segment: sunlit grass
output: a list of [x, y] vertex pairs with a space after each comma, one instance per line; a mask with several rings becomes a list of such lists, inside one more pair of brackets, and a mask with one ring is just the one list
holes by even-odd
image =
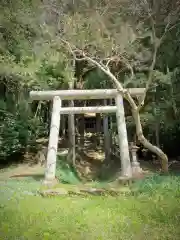
[[134, 194], [126, 196], [112, 197], [90, 197], [86, 198], [75, 196], [56, 197], [48, 198], [43, 198], [37, 195], [37, 191], [40, 187], [40, 183], [31, 179], [25, 181], [9, 180], [5, 182], [1, 182], [0, 191], [0, 239], [14, 240], [29, 239], [35, 240], [40, 239], [62, 240], [65, 239], [91, 240], [102, 239], [120, 239], [124, 240], [129, 239], [141, 240], [148, 239], [180, 239], [180, 231], [179, 227], [180, 217], [180, 182], [178, 177], [168, 176], [160, 176], [156, 175], [143, 181], [139, 181], [131, 187], [136, 190]]

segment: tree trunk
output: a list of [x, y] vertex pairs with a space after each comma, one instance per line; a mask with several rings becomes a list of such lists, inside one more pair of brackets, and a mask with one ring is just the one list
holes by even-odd
[[[103, 124], [104, 140], [105, 156], [105, 163], [109, 163], [110, 155], [110, 140], [109, 129], [108, 122], [109, 118], [108, 120], [108, 115], [104, 115], [103, 120]], [[106, 98], [104, 101], [104, 105], [107, 105], [107, 101]]]
[[[69, 146], [68, 161], [74, 165], [75, 165], [76, 152], [75, 151], [76, 144], [75, 139], [75, 121], [74, 114], [69, 114], [68, 119], [68, 125], [69, 141]], [[69, 89], [73, 89], [74, 87], [74, 83], [73, 81], [69, 83]], [[69, 105], [70, 107], [74, 107], [74, 101], [72, 100], [70, 100]]]
[[[160, 159], [161, 160], [162, 172], [167, 173], [168, 171], [168, 158], [166, 154], [159, 148], [156, 146], [155, 146], [152, 144], [144, 137], [141, 123], [139, 111], [140, 108], [138, 107], [133, 99], [130, 94], [128, 90], [124, 89], [121, 84], [112, 73], [108, 71], [107, 74], [111, 79], [119, 92], [124, 96], [130, 105], [131, 107], [132, 115], [134, 119], [136, 128], [136, 132], [138, 140], [142, 143], [143, 146], [149, 150], [157, 155]], [[106, 70], [103, 71], [106, 72]]]
[[101, 144], [101, 135], [100, 137], [101, 133], [101, 116], [98, 112], [96, 115], [96, 129], [98, 137], [97, 140], [97, 145], [100, 146]]
[[[159, 148], [156, 146], [155, 146], [152, 144], [144, 137], [141, 123], [139, 111], [140, 108], [138, 107], [127, 89], [124, 89], [120, 82], [117, 79], [111, 72], [104, 69], [99, 65], [96, 63], [95, 63], [100, 69], [108, 75], [116, 87], [117, 89], [123, 96], [127, 100], [131, 107], [132, 115], [134, 119], [136, 128], [136, 132], [138, 140], [141, 142], [144, 147], [148, 149], [152, 152], [156, 154], [160, 159], [161, 160], [162, 172], [167, 173], [168, 171], [168, 158], [166, 154]], [[144, 96], [144, 100], [146, 95], [147, 90], [147, 88]], [[91, 61], [95, 62], [92, 60], [91, 60]]]
[[137, 139], [136, 132], [133, 137], [133, 141], [135, 146], [137, 145], [137, 141], [136, 137]]
[[80, 143], [83, 147], [84, 145], [84, 141], [85, 127], [85, 118], [83, 113], [80, 117], [80, 121], [78, 122], [80, 122], [79, 127], [80, 139]]
[[[147, 148], [154, 153], [161, 159], [162, 171], [164, 172], [168, 172], [168, 160], [167, 156], [161, 149], [156, 146], [152, 145], [144, 136], [143, 134], [142, 127], [140, 119], [139, 111], [144, 104], [144, 101], [150, 84], [151, 84], [153, 77], [153, 70], [156, 62], [156, 58], [158, 47], [159, 47], [162, 40], [162, 37], [157, 45], [155, 41], [155, 47], [153, 56], [153, 60], [151, 65], [149, 68], [149, 73], [148, 80], [145, 91], [143, 95], [142, 101], [140, 103], [138, 107], [130, 94], [130, 93], [128, 89], [124, 89], [123, 86], [113, 74], [106, 66], [101, 64], [95, 60], [87, 56], [86, 55], [83, 59], [84, 61], [85, 59], [93, 64], [97, 67], [108, 76], [111, 81], [116, 88], [119, 93], [127, 100], [131, 107], [132, 114], [135, 121], [137, 138], [142, 143], [145, 148]], [[134, 75], [133, 70], [129, 64], [127, 64], [130, 69], [131, 73], [131, 77], [132, 79]], [[76, 57], [76, 60], [82, 61], [82, 59], [78, 59]]]
[[[109, 133], [110, 135], [110, 149], [112, 149], [112, 144], [113, 140], [112, 142], [113, 134], [113, 118], [111, 114], [109, 118], [110, 120], [110, 129]], [[113, 104], [112, 103], [112, 99], [109, 99], [109, 105], [112, 106]]]
[[159, 149], [160, 146], [160, 142], [159, 133], [160, 125], [158, 120], [155, 124], [155, 136], [156, 144]]
[[135, 121], [136, 128], [136, 132], [138, 140], [142, 143], [144, 147], [148, 149], [154, 153], [161, 159], [162, 171], [165, 173], [169, 172], [168, 171], [168, 160], [167, 156], [161, 149], [156, 146], [155, 146], [148, 141], [144, 136], [143, 134], [142, 127], [140, 119], [139, 111], [136, 109], [132, 108], [132, 114]]
[[61, 137], [64, 138], [65, 136], [65, 117], [63, 114], [61, 117]]

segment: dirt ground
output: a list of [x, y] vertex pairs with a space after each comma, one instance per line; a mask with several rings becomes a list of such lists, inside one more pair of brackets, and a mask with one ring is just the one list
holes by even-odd
[[[100, 174], [104, 174], [112, 172], [112, 174], [115, 174], [120, 172], [120, 160], [118, 159], [112, 159], [110, 160], [111, 166], [108, 168], [103, 168], [103, 161], [105, 157], [104, 152], [100, 149], [95, 149], [95, 145], [90, 145], [84, 149], [77, 149], [77, 160], [76, 162], [78, 171], [82, 172], [85, 177], [87, 176], [87, 180], [89, 180], [95, 178]], [[44, 178], [45, 167], [38, 164], [31, 165], [26, 163], [27, 164], [22, 164], [16, 165], [6, 168], [0, 170], [0, 180], [4, 180], [9, 178], [30, 177], [36, 177], [40, 179]], [[160, 166], [159, 162], [145, 161], [140, 160], [140, 164], [143, 171], [150, 174], [152, 173], [159, 172], [160, 168]], [[174, 161], [170, 163], [170, 172], [176, 173], [180, 173], [180, 162]], [[60, 152], [64, 152], [64, 147], [63, 150], [61, 147]]]
[[40, 175], [43, 177], [44, 173], [44, 167], [39, 165], [35, 165], [31, 166], [27, 164], [17, 164], [19, 165], [14, 165], [9, 168], [5, 168], [0, 171], [0, 180], [4, 180], [15, 177], [31, 177], [35, 176]]

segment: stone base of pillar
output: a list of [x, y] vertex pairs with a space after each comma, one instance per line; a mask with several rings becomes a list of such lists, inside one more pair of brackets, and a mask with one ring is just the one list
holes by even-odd
[[51, 179], [47, 180], [45, 178], [42, 182], [42, 185], [49, 187], [52, 187], [58, 184], [58, 182], [57, 178], [52, 179], [50, 180]]
[[140, 167], [140, 163], [138, 162], [133, 162], [132, 165], [132, 172], [133, 174], [137, 174], [142, 173], [142, 168]]

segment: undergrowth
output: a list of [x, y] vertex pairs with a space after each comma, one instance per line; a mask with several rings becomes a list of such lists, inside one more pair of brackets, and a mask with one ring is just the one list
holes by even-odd
[[77, 184], [81, 182], [80, 178], [79, 178], [76, 170], [73, 166], [68, 163], [66, 157], [64, 156], [58, 156], [56, 168], [56, 176], [59, 180], [61, 183], [68, 184]]
[[[78, 173], [76, 169], [73, 165], [73, 164], [68, 163], [66, 156], [58, 156], [57, 160], [56, 171], [56, 176], [61, 183], [68, 184], [78, 184], [82, 182], [82, 179], [80, 178]], [[94, 185], [105, 185], [109, 182], [114, 181], [116, 178], [116, 174], [112, 175], [112, 173], [110, 173], [108, 174], [110, 175], [106, 174], [106, 177], [102, 177], [101, 175], [96, 177], [96, 179], [92, 179], [92, 182], [94, 182]], [[87, 179], [83, 178], [83, 182], [88, 181]], [[102, 173], [104, 170], [104, 168], [102, 168], [101, 171]], [[107, 173], [107, 168], [106, 171]]]

